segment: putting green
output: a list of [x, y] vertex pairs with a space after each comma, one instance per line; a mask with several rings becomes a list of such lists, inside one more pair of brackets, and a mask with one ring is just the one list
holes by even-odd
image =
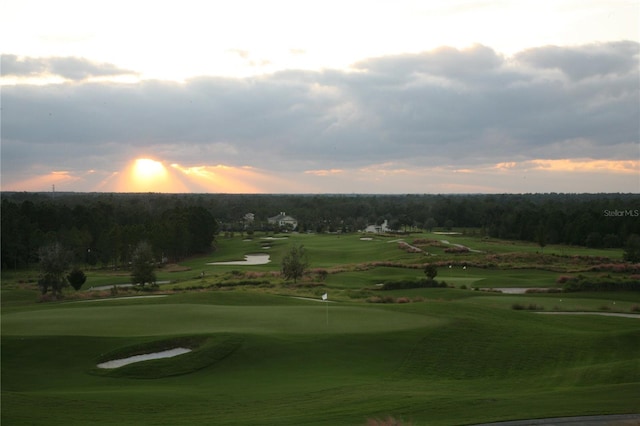
[[311, 306], [233, 306], [188, 304], [144, 305], [137, 304], [124, 306], [61, 307], [43, 310], [5, 314], [2, 318], [3, 335], [42, 336], [46, 335], [103, 336], [117, 337], [124, 336], [145, 336], [227, 332], [238, 333], [282, 333], [289, 334], [374, 333], [424, 327], [436, 327], [447, 321], [423, 315], [398, 312], [378, 308], [315, 304]]

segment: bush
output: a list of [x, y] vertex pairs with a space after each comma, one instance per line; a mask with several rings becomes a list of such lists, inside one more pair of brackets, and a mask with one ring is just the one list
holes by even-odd
[[394, 297], [389, 296], [385, 296], [381, 297], [377, 296], [371, 296], [373, 297], [369, 297], [366, 301], [369, 303], [394, 303], [395, 301]]
[[439, 282], [435, 280], [423, 279], [413, 280], [389, 281], [383, 283], [381, 290], [400, 290], [418, 288], [444, 288], [447, 286], [445, 282]]
[[640, 291], [640, 280], [631, 278], [615, 278], [607, 276], [603, 277], [591, 277], [591, 278], [580, 275], [577, 277], [569, 280], [564, 283], [563, 289], [568, 292], [591, 291]]
[[230, 281], [219, 283], [218, 282], [217, 286], [222, 287], [226, 287], [247, 286], [271, 286], [271, 282], [268, 280], [262, 280], [258, 281], [252, 280], [241, 280], [239, 281]]
[[561, 275], [556, 279], [556, 283], [559, 284], [563, 284], [571, 280], [575, 279], [575, 277], [574, 276], [566, 275]]
[[446, 253], [455, 254], [462, 254], [469, 253], [470, 251], [470, 249], [466, 247], [451, 247], [444, 249], [445, 254]]
[[366, 425], [369, 426], [411, 426], [411, 423], [407, 423], [390, 416], [385, 419], [368, 419]]
[[527, 306], [523, 304], [519, 303], [515, 303], [512, 305], [512, 309], [517, 310], [533, 310], [535, 311], [544, 310], [544, 307], [536, 304], [532, 303]]

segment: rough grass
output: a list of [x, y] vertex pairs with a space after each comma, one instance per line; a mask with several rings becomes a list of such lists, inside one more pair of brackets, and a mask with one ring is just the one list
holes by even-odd
[[[636, 412], [640, 379], [640, 319], [615, 317], [538, 315], [528, 309], [513, 310], [514, 303], [551, 310], [634, 311], [640, 303], [640, 295], [628, 293], [533, 294], [509, 295], [451, 288], [395, 290], [383, 293], [396, 300], [407, 299], [412, 303], [366, 304], [367, 298], [380, 295], [370, 285], [387, 280], [424, 277], [420, 268], [359, 267], [376, 262], [404, 263], [415, 266], [425, 262], [424, 254], [406, 253], [383, 237], [361, 242], [358, 236], [323, 236], [291, 235], [289, 240], [272, 240], [269, 252], [275, 262], [246, 269], [256, 274], [278, 272], [278, 260], [292, 242], [305, 244], [313, 267], [333, 270], [318, 287], [298, 288], [277, 284], [269, 288], [238, 288], [184, 292], [179, 289], [168, 297], [153, 299], [114, 299], [97, 302], [35, 303], [28, 288], [29, 272], [2, 277], [2, 424], [95, 425], [185, 424], [338, 425], [390, 424], [435, 425], [468, 424], [515, 419]], [[205, 259], [192, 259], [182, 264], [191, 271], [159, 272], [179, 282], [167, 288], [240, 276], [241, 267], [202, 266], [209, 261], [241, 259], [246, 253], [260, 251], [262, 240], [242, 241], [239, 237], [219, 242], [219, 251]], [[472, 268], [459, 270], [440, 270], [437, 279], [471, 287], [555, 287], [555, 273], [534, 269], [504, 271]], [[194, 348], [193, 352], [173, 358], [143, 362], [107, 372], [95, 370], [97, 361], [168, 347], [180, 342]], [[476, 248], [535, 252], [535, 248], [512, 245], [463, 237], [437, 237]], [[291, 295], [318, 297], [327, 290], [332, 304], [294, 299]], [[102, 276], [95, 270], [93, 277], [109, 284], [119, 276]], [[476, 252], [452, 259], [481, 259]], [[193, 277], [206, 270], [205, 280]]]

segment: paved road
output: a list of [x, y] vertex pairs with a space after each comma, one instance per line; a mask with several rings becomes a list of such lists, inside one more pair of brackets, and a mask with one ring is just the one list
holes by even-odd
[[627, 415], [614, 415], [569, 417], [513, 421], [477, 424], [473, 426], [526, 426], [530, 425], [559, 426], [640, 426], [640, 414], [629, 414]]

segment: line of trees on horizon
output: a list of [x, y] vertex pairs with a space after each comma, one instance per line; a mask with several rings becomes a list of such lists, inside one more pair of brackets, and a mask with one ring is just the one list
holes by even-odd
[[[76, 261], [89, 265], [120, 265], [130, 263], [132, 251], [140, 241], [147, 241], [153, 248], [157, 257], [172, 261], [212, 250], [212, 243], [218, 232], [280, 231], [276, 226], [267, 222], [267, 218], [284, 211], [297, 219], [299, 232], [355, 232], [387, 220], [389, 228], [399, 231], [472, 228], [489, 237], [537, 242], [541, 246], [558, 243], [599, 248], [622, 248], [631, 235], [640, 235], [640, 194], [536, 194], [448, 195], [413, 194], [403, 195], [302, 195], [268, 194], [161, 194], [68, 193], [17, 193], [2, 193], [1, 257], [3, 269], [26, 267], [38, 261], [38, 248], [56, 241], [72, 250]], [[247, 213], [253, 213], [255, 222], [246, 222]]]
[[178, 261], [192, 255], [211, 252], [212, 243], [219, 230], [218, 222], [208, 210], [198, 206], [177, 204], [170, 207], [145, 201], [145, 196], [140, 196], [123, 203], [116, 203], [101, 199], [93, 202], [86, 199], [81, 203], [76, 203], [72, 206], [61, 200], [13, 201], [4, 198], [2, 202], [1, 229], [2, 234], [1, 251], [3, 269], [27, 267], [39, 261], [39, 248], [57, 243], [71, 252], [74, 264], [110, 266], [117, 267], [130, 264], [136, 248], [141, 242], [147, 242], [153, 249], [153, 254], [157, 262]]

